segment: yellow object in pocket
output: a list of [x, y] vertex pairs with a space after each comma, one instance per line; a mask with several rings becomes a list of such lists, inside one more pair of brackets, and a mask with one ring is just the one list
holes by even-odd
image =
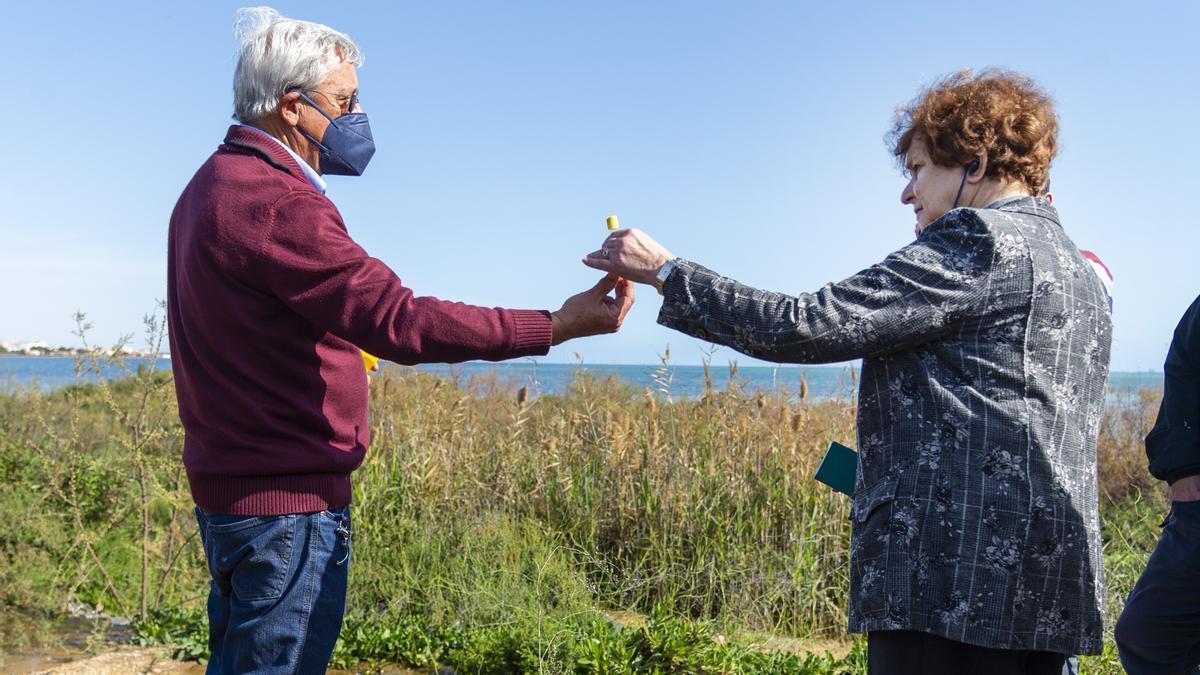
[[379, 358], [367, 353], [367, 352], [360, 350], [366, 372], [368, 373], [379, 370]]

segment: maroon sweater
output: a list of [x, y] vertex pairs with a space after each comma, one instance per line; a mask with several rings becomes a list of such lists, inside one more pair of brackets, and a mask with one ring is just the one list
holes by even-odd
[[273, 140], [236, 125], [182, 192], [171, 218], [168, 245], [168, 315], [172, 362], [181, 420], [185, 431], [184, 458], [194, 501], [203, 509], [226, 514], [265, 515], [307, 512], [347, 505], [351, 498], [350, 473], [361, 464], [369, 441], [367, 382], [359, 349], [398, 363], [454, 362], [472, 359], [496, 360], [546, 353], [552, 338], [550, 315], [542, 311], [491, 309], [415, 296], [385, 264], [370, 256], [351, 239], [336, 207], [308, 181], [293, 157]]

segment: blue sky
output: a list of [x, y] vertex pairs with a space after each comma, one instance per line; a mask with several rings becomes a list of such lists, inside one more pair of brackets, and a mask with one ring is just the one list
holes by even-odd
[[[596, 274], [578, 262], [603, 239], [605, 215], [645, 229], [678, 254], [747, 283], [784, 292], [813, 291], [875, 262], [912, 239], [912, 210], [898, 202], [903, 182], [883, 143], [894, 109], [939, 75], [964, 67], [1005, 66], [1030, 74], [1055, 96], [1060, 114], [1062, 153], [1051, 170], [1056, 204], [1075, 243], [1097, 252], [1116, 274], [1114, 370], [1159, 369], [1177, 318], [1200, 291], [1200, 217], [1194, 208], [1200, 113], [1200, 4], [955, 3], [565, 2], [278, 2], [282, 13], [328, 24], [353, 36], [367, 57], [359, 81], [379, 150], [362, 178], [330, 177], [330, 192], [355, 238], [420, 294], [490, 305], [556, 309], [566, 296], [593, 284]], [[19, 3], [6, 9], [5, 161], [0, 164], [0, 338], [73, 344], [71, 315], [78, 309], [90, 314], [96, 343], [141, 330], [141, 319], [165, 293], [165, 228], [176, 197], [230, 124], [234, 12], [243, 2]], [[556, 346], [547, 360], [604, 363], [652, 363], [669, 343], [676, 363], [697, 363], [706, 345], [656, 325], [657, 295], [643, 288], [622, 333]], [[738, 355], [721, 348], [717, 363]]]

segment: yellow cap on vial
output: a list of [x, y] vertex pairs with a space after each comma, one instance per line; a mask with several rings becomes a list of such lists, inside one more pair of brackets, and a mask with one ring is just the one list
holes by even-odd
[[619, 225], [617, 217], [613, 215], [608, 216], [606, 221], [608, 230], [615, 230], [619, 229]]
[[378, 365], [380, 359], [364, 351], [360, 350], [365, 370], [367, 373], [380, 370]]

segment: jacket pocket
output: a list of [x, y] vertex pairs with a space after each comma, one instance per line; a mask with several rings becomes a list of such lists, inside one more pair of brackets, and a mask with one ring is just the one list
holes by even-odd
[[901, 561], [901, 557], [890, 555], [898, 544], [898, 537], [892, 536], [889, 509], [879, 509], [895, 501], [899, 479], [898, 474], [886, 474], [872, 484], [859, 484], [851, 509], [853, 524], [850, 564], [851, 623], [887, 618], [889, 610], [889, 594], [901, 581], [894, 561]]
[[215, 576], [219, 575], [228, 579], [234, 596], [241, 601], [275, 600], [281, 597], [291, 565], [297, 520], [295, 515], [231, 518], [227, 516], [209, 516], [206, 543], [208, 557]]
[[900, 474], [892, 473], [887, 475], [872, 485], [859, 485], [855, 492], [851, 510], [851, 520], [856, 523], [863, 523], [878, 507], [895, 499]]

